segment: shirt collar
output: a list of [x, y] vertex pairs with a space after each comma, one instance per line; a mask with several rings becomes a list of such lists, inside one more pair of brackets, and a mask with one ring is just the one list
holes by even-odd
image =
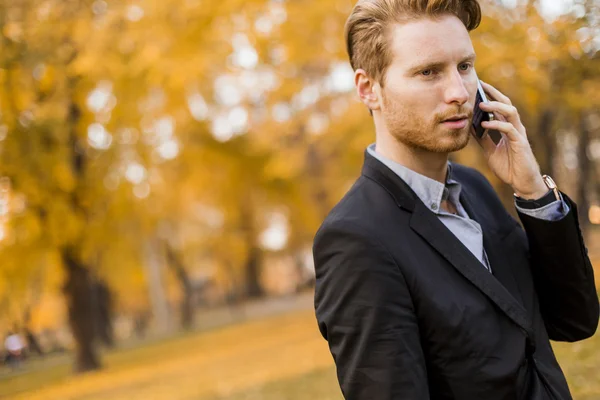
[[371, 144], [367, 149], [370, 154], [384, 164], [408, 184], [423, 203], [431, 210], [436, 213], [440, 213], [442, 201], [448, 199], [454, 204], [459, 204], [459, 198], [461, 189], [461, 185], [457, 181], [453, 180], [451, 175], [452, 169], [452, 165], [448, 161], [448, 169], [445, 185], [435, 180], [420, 174], [396, 162], [385, 157], [376, 151], [375, 144]]

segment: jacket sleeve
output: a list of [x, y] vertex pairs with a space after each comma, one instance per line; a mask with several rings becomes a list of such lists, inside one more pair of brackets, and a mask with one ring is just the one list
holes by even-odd
[[576, 205], [563, 193], [563, 199], [569, 204], [569, 211], [565, 217], [556, 221], [549, 221], [518, 213], [527, 234], [531, 259], [531, 270], [539, 300], [540, 308], [550, 339], [560, 341], [577, 341], [593, 336], [598, 326], [599, 312], [598, 297], [595, 286], [593, 270], [579, 226]]
[[316, 274], [315, 308], [320, 331], [328, 343], [336, 365], [338, 378], [344, 397], [349, 400], [390, 400], [405, 399], [425, 400], [429, 398], [426, 368], [423, 355], [415, 313], [407, 285], [401, 271], [385, 248], [364, 230], [347, 223], [340, 223], [321, 228], [316, 237], [313, 250]]

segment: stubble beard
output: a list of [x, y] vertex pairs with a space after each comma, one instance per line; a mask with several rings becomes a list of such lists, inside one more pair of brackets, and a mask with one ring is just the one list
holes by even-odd
[[437, 153], [449, 153], [461, 150], [467, 146], [471, 137], [470, 130], [472, 113], [461, 110], [456, 110], [456, 114], [461, 113], [469, 114], [470, 117], [466, 127], [459, 130], [452, 130], [444, 127], [440, 122], [449, 116], [444, 116], [434, 115], [428, 120], [409, 111], [405, 110], [403, 106], [383, 95], [384, 108], [382, 111], [383, 117], [390, 135], [405, 146], [415, 150]]

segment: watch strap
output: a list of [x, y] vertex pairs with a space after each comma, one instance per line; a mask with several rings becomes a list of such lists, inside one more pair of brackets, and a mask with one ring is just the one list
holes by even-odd
[[536, 209], [541, 208], [550, 204], [557, 201], [553, 190], [549, 190], [545, 195], [538, 199], [531, 200], [525, 199], [515, 196], [515, 201], [517, 206], [523, 209]]

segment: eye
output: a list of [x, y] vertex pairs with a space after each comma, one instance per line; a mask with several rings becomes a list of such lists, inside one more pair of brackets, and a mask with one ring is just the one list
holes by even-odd
[[462, 71], [468, 71], [470, 69], [471, 65], [470, 63], [464, 63], [459, 66], [459, 69]]
[[426, 76], [431, 76], [433, 74], [433, 70], [431, 69], [428, 69], [421, 71], [421, 75]]

